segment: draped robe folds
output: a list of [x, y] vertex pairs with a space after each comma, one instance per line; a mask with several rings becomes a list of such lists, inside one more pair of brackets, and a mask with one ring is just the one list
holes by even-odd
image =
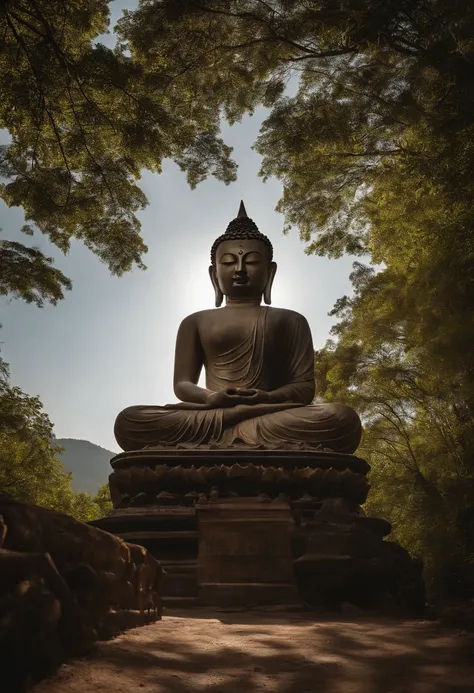
[[341, 404], [303, 404], [311, 400], [314, 389], [314, 354], [311, 336], [306, 320], [297, 312], [259, 307], [252, 329], [244, 340], [219, 355], [205, 352], [206, 387], [215, 392], [232, 387], [270, 391], [285, 386], [291, 394], [294, 385], [295, 402], [303, 401], [300, 405], [278, 410], [261, 415], [253, 414], [250, 407], [248, 417], [238, 423], [227, 425], [224, 408], [210, 409], [201, 404], [188, 403], [186, 409], [157, 406], [131, 406], [120, 413], [115, 424], [115, 434], [118, 444], [125, 450], [136, 450], [148, 447], [158, 448], [184, 445], [188, 447], [208, 446], [226, 448], [238, 444], [251, 448], [293, 448], [300, 445], [311, 448], [325, 447], [340, 452], [351, 453], [356, 449], [361, 437], [361, 424], [358, 415], [351, 408]]

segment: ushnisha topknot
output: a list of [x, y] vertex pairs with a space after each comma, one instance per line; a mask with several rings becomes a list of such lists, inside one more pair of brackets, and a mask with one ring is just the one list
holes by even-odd
[[266, 244], [270, 263], [273, 258], [273, 247], [271, 242], [268, 237], [261, 233], [253, 220], [248, 217], [245, 208], [243, 201], [241, 201], [239, 211], [237, 217], [229, 223], [225, 233], [220, 236], [215, 240], [211, 249], [211, 262], [215, 267], [216, 261], [216, 250], [220, 243], [227, 240], [259, 240]]

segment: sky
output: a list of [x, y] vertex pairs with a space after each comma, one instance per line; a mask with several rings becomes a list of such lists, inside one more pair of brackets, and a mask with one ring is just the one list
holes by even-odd
[[[213, 290], [208, 276], [209, 254], [214, 239], [223, 233], [229, 221], [237, 215], [240, 199], [244, 200], [248, 215], [272, 241], [278, 270], [273, 289], [273, 305], [298, 311], [306, 316], [311, 327], [315, 348], [323, 347], [334, 321], [328, 315], [337, 298], [350, 292], [351, 257], [334, 260], [306, 255], [296, 229], [286, 236], [282, 233], [283, 217], [274, 211], [283, 189], [277, 179], [264, 183], [258, 176], [261, 157], [251, 149], [267, 111], [263, 108], [237, 125], [223, 127], [223, 137], [234, 149], [233, 156], [239, 166], [238, 181], [228, 186], [211, 178], [192, 191], [187, 184], [185, 176], [173, 162], [165, 161], [162, 174], [144, 173], [140, 185], [149, 199], [149, 206], [139, 214], [144, 239], [150, 250], [145, 257], [146, 271], [136, 269], [120, 278], [111, 276], [107, 267], [79, 242], [73, 241], [67, 257], [38, 232], [31, 238], [20, 233], [24, 218], [21, 208], [9, 208], [0, 201], [0, 237], [39, 247], [73, 281], [73, 288], [57, 306], [45, 305], [42, 309], [18, 301], [0, 297], [0, 347], [2, 357], [10, 364], [11, 380], [29, 394], [39, 396], [52, 422], [56, 437], [85, 439], [115, 452], [120, 451], [113, 435], [114, 418], [126, 406], [138, 404], [164, 404], [176, 401], [172, 386], [175, 338], [180, 321], [191, 312], [213, 307]], [[132, 9], [134, 2], [114, 2], [113, 21], [124, 7]]]

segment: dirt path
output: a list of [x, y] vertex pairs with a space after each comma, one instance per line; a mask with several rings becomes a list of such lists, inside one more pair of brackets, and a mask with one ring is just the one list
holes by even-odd
[[196, 610], [190, 613], [174, 612], [156, 624], [133, 630], [108, 643], [103, 643], [92, 657], [63, 666], [56, 677], [37, 686], [33, 693], [196, 693], [253, 693], [258, 691], [286, 693], [474, 693], [474, 635], [444, 629], [436, 623], [425, 621], [396, 621], [358, 618], [321, 621], [302, 614], [223, 613]]

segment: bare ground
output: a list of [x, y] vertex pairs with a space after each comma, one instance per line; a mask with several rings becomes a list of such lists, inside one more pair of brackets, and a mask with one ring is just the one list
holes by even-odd
[[279, 614], [254, 611], [236, 612], [194, 610], [186, 612], [172, 612], [156, 624], [132, 630], [110, 642], [102, 643], [92, 656], [63, 666], [55, 677], [36, 686], [34, 693], [181, 693], [314, 693], [474, 693], [474, 635], [442, 627], [439, 623], [421, 620], [413, 621], [352, 617], [324, 620], [303, 613]]

